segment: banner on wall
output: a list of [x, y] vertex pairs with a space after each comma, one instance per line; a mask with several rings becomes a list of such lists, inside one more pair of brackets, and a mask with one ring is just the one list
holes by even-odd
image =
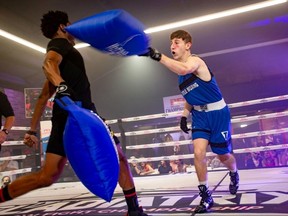
[[[25, 114], [26, 118], [32, 118], [32, 117], [36, 103], [42, 90], [42, 88], [26, 88], [24, 89], [25, 103]], [[52, 113], [53, 101], [51, 100], [49, 100], [46, 105], [46, 107], [43, 114], [44, 117], [52, 117]]]
[[40, 136], [42, 145], [41, 148], [41, 155], [43, 155], [45, 159], [45, 154], [47, 148], [48, 142], [50, 136], [52, 125], [51, 121], [49, 120], [45, 120], [47, 121], [40, 121]]
[[167, 113], [181, 111], [184, 109], [185, 100], [181, 94], [178, 95], [165, 97], [163, 97], [164, 113]]

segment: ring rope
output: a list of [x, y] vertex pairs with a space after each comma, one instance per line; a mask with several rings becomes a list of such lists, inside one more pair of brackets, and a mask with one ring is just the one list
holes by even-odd
[[288, 115], [288, 111], [282, 111], [284, 112], [279, 112], [267, 114], [263, 114], [254, 116], [244, 117], [231, 119], [231, 122], [234, 123], [245, 122], [249, 121], [265, 119], [281, 117], [286, 116]]
[[0, 157], [0, 161], [13, 160], [26, 159], [27, 156], [25, 155], [17, 155], [19, 156], [14, 156], [4, 157]]
[[188, 140], [176, 141], [165, 142], [149, 144], [145, 144], [129, 146], [126, 146], [126, 149], [142, 149], [158, 147], [165, 147], [177, 145], [184, 145], [191, 144], [193, 143], [191, 139]]
[[5, 141], [2, 145], [8, 146], [23, 145], [24, 145], [24, 142], [22, 141]]
[[[157, 133], [169, 132], [174, 131], [180, 131], [180, 130], [179, 126], [173, 126], [175, 127], [170, 127], [157, 129], [143, 130], [140, 131], [126, 132], [125, 133], [126, 136], [143, 135]], [[239, 138], [255, 136], [262, 135], [266, 135], [274, 133], [282, 133], [287, 132], [287, 128], [284, 128], [280, 129], [276, 129], [264, 131], [260, 131], [247, 133], [241, 134], [235, 135], [237, 134], [232, 135], [232, 138]], [[119, 133], [115, 133], [116, 136], [121, 136], [121, 134]]]
[[231, 135], [233, 136], [231, 137], [236, 139], [239, 138], [243, 138], [259, 136], [266, 135], [277, 134], [286, 133], [288, 132], [288, 128], [280, 128], [282, 129], [277, 129], [267, 130], [263, 131], [251, 132], [240, 134]]
[[[151, 157], [146, 158], [140, 157], [142, 158], [128, 159], [129, 164], [130, 163], [149, 162], [156, 161], [166, 160], [170, 160], [189, 159], [194, 158], [194, 154], [185, 154], [183, 155], [173, 155], [169, 156]], [[286, 149], [288, 148], [288, 144], [277, 144], [279, 145], [267, 146], [258, 147], [239, 149], [233, 150], [234, 154], [247, 153], [272, 150], [282, 149]], [[211, 152], [207, 152], [206, 155], [207, 156], [215, 156], [217, 155]]]
[[[255, 116], [236, 118], [231, 120], [232, 123], [246, 122], [249, 121], [265, 119], [279, 117], [287, 116], [288, 115], [288, 111], [284, 111], [282, 112], [272, 113], [268, 114], [264, 114]], [[180, 130], [179, 126], [175, 126], [173, 127], [161, 128], [145, 130], [137, 131], [125, 132], [125, 136], [146, 135], [144, 134], [160, 133], [176, 131]], [[249, 133], [234, 135], [231, 136], [234, 138], [241, 138], [255, 136], [262, 135], [266, 135], [274, 133], [282, 133], [287, 132], [287, 128], [285, 128], [281, 129], [271, 130], [271, 132], [267, 131], [261, 131]], [[20, 145], [24, 145], [24, 141], [5, 141], [3, 144], [7, 146]], [[166, 146], [170, 146], [169, 144], [167, 145], [162, 144], [164, 143], [159, 143], [158, 146], [154, 146], [157, 147]], [[115, 133], [116, 136], [120, 137], [122, 133]], [[26, 128], [24, 127], [16, 127], [19, 128]], [[190, 125], [188, 124], [191, 128], [191, 123]], [[182, 144], [181, 142], [180, 145]], [[128, 145], [127, 148], [128, 150]]]
[[[164, 147], [178, 145], [183, 145], [192, 144], [192, 140], [185, 140], [181, 141], [161, 142], [159, 143], [145, 144], [130, 146], [126, 146], [126, 149], [141, 149], [157, 147]], [[246, 138], [259, 136], [275, 134], [279, 134], [288, 132], [288, 128], [283, 128], [279, 129], [275, 129], [262, 131], [251, 132], [239, 134], [233, 134], [232, 137], [234, 139]], [[141, 133], [133, 132], [126, 132], [125, 135], [130, 136], [134, 135], [138, 135], [149, 134], [157, 132], [164, 132], [179, 131], [179, 127], [169, 127], [171, 128], [155, 129], [151, 130], [139, 131]], [[3, 143], [7, 146], [23, 144], [24, 145], [22, 141], [7, 141]], [[120, 136], [120, 134], [116, 133], [115, 134], [116, 136]], [[0, 160], [1, 162], [1, 157]]]
[[[288, 99], [288, 95], [282, 95], [280, 96], [271, 97], [260, 99], [252, 100], [248, 101], [240, 102], [229, 104], [228, 105], [229, 108], [234, 108], [238, 107], [247, 106], [265, 103], [277, 101], [286, 100]], [[164, 113], [156, 114], [140, 116], [136, 117], [132, 117], [120, 119], [123, 121], [121, 122], [129, 122], [143, 120], [159, 118], [166, 117], [173, 117], [180, 116], [182, 113], [182, 111], [176, 111], [178, 112]], [[113, 124], [118, 122], [117, 118], [112, 120], [106, 120], [107, 124]]]
[[13, 130], [28, 130], [31, 128], [29, 127], [24, 127], [14, 126], [10, 129]]
[[[156, 147], [164, 147], [178, 145], [185, 145], [194, 143], [191, 141], [193, 140], [185, 140], [181, 141], [177, 141], [165, 142], [149, 144], [145, 144], [129, 146], [126, 146], [126, 149], [142, 149]], [[277, 129], [261, 131], [252, 132], [240, 134], [236, 134], [232, 135], [232, 138], [235, 139], [245, 138], [261, 136], [264, 135], [279, 134], [288, 132], [288, 128], [283, 128], [281, 129]]]
[[[288, 111], [282, 111], [284, 112], [280, 112], [268, 114], [264, 114], [255, 116], [236, 118], [231, 120], [232, 123], [246, 122], [249, 121], [265, 119], [286, 116], [288, 115]], [[175, 127], [171, 127], [145, 130], [137, 131], [125, 132], [126, 137], [127, 136], [142, 135], [154, 133], [168, 132], [175, 131], [179, 131], [181, 127], [177, 126]], [[115, 133], [116, 136], [121, 136], [121, 134], [119, 133]], [[190, 125], [188, 124], [189, 127], [191, 127], [191, 123]]]
[[23, 168], [25, 169], [21, 169], [9, 171], [7, 171], [2, 172], [0, 173], [4, 176], [8, 175], [7, 176], [11, 175], [20, 174], [27, 173], [32, 171], [32, 168]]

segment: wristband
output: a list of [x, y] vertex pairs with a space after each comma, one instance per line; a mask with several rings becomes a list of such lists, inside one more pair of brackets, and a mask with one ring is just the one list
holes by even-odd
[[36, 131], [32, 131], [30, 130], [26, 132], [27, 134], [37, 136], [37, 132]]
[[7, 136], [9, 133], [10, 132], [6, 129], [2, 129], [2, 130]]

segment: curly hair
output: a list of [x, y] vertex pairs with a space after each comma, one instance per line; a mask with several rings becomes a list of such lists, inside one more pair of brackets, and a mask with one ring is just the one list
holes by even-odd
[[60, 24], [62, 24], [66, 25], [69, 21], [67, 13], [66, 13], [62, 11], [49, 11], [49, 12], [43, 15], [41, 21], [41, 28], [42, 34], [46, 37], [50, 39], [54, 38], [53, 37], [56, 33]]
[[174, 39], [175, 38], [179, 38], [183, 39], [186, 43], [191, 42], [192, 44], [192, 39], [191, 35], [187, 32], [183, 30], [178, 30], [174, 32], [170, 35], [170, 40]]

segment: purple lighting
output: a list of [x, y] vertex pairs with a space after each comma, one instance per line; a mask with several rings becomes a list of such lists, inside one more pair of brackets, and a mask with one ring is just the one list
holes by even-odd
[[285, 15], [272, 18], [267, 18], [263, 20], [259, 20], [254, 22], [249, 23], [248, 26], [249, 27], [261, 27], [266, 26], [271, 24], [280, 23], [288, 23], [288, 16], [287, 14]]

